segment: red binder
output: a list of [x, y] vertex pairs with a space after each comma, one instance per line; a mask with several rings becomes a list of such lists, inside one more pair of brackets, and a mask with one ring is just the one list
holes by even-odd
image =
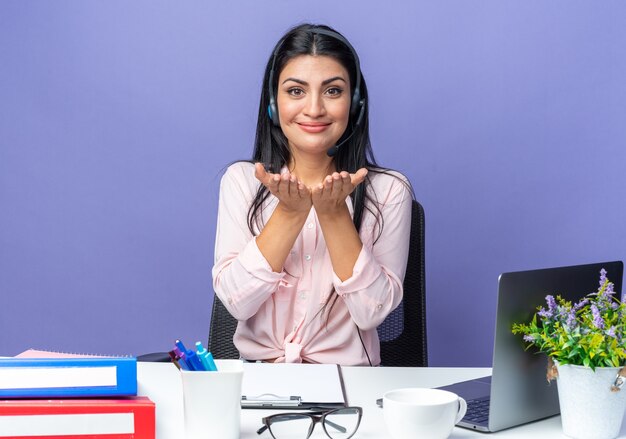
[[82, 399], [0, 400], [0, 438], [7, 439], [155, 439], [155, 404], [146, 397], [131, 397], [114, 399]]

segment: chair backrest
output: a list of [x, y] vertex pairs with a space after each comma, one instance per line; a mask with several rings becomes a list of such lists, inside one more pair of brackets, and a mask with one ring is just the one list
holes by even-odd
[[412, 206], [412, 213], [409, 251], [405, 276], [403, 285], [404, 289], [403, 299], [397, 308], [391, 312], [378, 328], [381, 350], [381, 362], [382, 366], [424, 367], [428, 366], [427, 351], [426, 317], [425, 274], [425, 219], [423, 207], [414, 199]]
[[[417, 201], [413, 201], [409, 252], [404, 283], [404, 296], [400, 304], [385, 320], [378, 328], [379, 337], [381, 341], [381, 364], [385, 366], [427, 366], [427, 349], [425, 303], [425, 272], [424, 249], [425, 221], [423, 208]], [[210, 326], [208, 346], [214, 357], [222, 359], [237, 359], [240, 355], [233, 342], [233, 336], [237, 326], [237, 321], [230, 314], [217, 296], [214, 296]]]
[[208, 347], [214, 358], [221, 359], [237, 359], [241, 357], [233, 342], [233, 338], [237, 325], [237, 320], [231, 315], [218, 297], [214, 295], [210, 325], [210, 330], [209, 334]]

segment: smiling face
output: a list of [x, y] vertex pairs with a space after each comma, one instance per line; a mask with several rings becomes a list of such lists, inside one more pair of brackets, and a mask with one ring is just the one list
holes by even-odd
[[328, 56], [301, 55], [290, 60], [283, 68], [278, 79], [277, 103], [280, 126], [289, 143], [292, 154], [321, 154], [326, 155], [326, 150], [336, 144], [345, 131], [348, 123], [351, 99], [350, 94], [350, 83], [348, 71], [336, 60]]

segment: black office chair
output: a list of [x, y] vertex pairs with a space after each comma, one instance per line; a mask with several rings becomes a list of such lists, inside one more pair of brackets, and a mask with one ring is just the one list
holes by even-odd
[[397, 308], [391, 312], [377, 329], [379, 335], [381, 350], [381, 362], [382, 366], [423, 367], [428, 366], [427, 351], [425, 276], [425, 221], [424, 210], [420, 203], [414, 200], [412, 204], [412, 213], [409, 251], [406, 272], [403, 285], [404, 289], [403, 299]]
[[[413, 200], [409, 252], [404, 283], [404, 296], [400, 304], [385, 320], [377, 329], [381, 343], [381, 365], [386, 366], [427, 366], [426, 308], [425, 293], [425, 261], [424, 257], [425, 223], [423, 208], [418, 201]], [[233, 336], [238, 322], [229, 313], [217, 296], [214, 296], [208, 345], [210, 350], [215, 358], [237, 359], [240, 355], [233, 343]]]

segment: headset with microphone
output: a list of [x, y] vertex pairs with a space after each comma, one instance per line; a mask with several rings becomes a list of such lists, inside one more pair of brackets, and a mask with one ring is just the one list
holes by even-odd
[[[361, 97], [360, 87], [361, 83], [361, 77], [360, 62], [355, 50], [345, 37], [336, 32], [321, 28], [312, 29], [310, 33], [329, 36], [343, 43], [350, 51], [354, 59], [356, 71], [356, 76], [355, 85], [351, 101], [350, 114], [353, 119], [358, 114], [356, 121], [352, 127], [352, 131], [344, 140], [329, 148], [327, 152], [328, 156], [332, 157], [337, 154], [339, 148], [349, 140], [354, 134], [356, 129], [362, 122], [365, 112], [366, 99]], [[273, 53], [271, 69], [269, 74], [268, 87], [269, 102], [268, 109], [268, 115], [274, 126], [279, 127], [280, 125], [277, 106], [273, 86], [277, 53], [285, 42], [284, 38], [277, 46]]]

